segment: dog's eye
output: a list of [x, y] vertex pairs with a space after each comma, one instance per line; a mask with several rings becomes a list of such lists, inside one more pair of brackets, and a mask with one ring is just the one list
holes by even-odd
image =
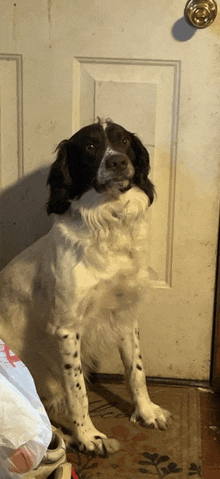
[[123, 145], [129, 144], [128, 143], [128, 139], [125, 137], [123, 137], [121, 141]]
[[95, 148], [93, 144], [92, 143], [88, 143], [86, 146], [86, 150], [90, 152], [94, 151]]

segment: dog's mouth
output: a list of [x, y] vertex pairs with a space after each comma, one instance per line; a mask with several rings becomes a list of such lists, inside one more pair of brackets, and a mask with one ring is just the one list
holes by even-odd
[[131, 184], [130, 179], [126, 178], [122, 179], [112, 179], [109, 183], [108, 188], [113, 190], [117, 192], [117, 190], [121, 193], [122, 193], [129, 190], [131, 188]]
[[123, 188], [128, 186], [130, 182], [130, 179], [128, 178], [118, 177], [120, 178], [113, 178], [109, 180], [108, 185], [109, 187], [114, 186], [112, 187], [118, 186], [119, 188]]
[[110, 190], [121, 193], [126, 191], [130, 189], [132, 185], [131, 184], [130, 178], [120, 177], [114, 178], [109, 179], [102, 183], [101, 184], [96, 181], [95, 180], [94, 185], [95, 189], [99, 192]]

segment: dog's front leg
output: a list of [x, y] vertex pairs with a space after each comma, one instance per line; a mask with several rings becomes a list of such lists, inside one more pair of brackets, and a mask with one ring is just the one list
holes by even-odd
[[125, 375], [132, 393], [133, 399], [135, 406], [135, 410], [131, 417], [131, 421], [135, 423], [139, 422], [141, 426], [156, 428], [165, 429], [168, 421], [171, 415], [168, 411], [155, 404], [151, 401], [147, 390], [145, 374], [140, 353], [138, 324], [136, 322], [132, 331], [123, 338], [120, 345], [119, 350], [125, 369]]
[[95, 452], [96, 454], [103, 455], [116, 452], [119, 448], [119, 443], [114, 439], [108, 438], [97, 430], [90, 419], [88, 408], [88, 399], [85, 384], [80, 356], [80, 334], [65, 328], [58, 328], [56, 333], [59, 341], [59, 348], [62, 365], [62, 379], [66, 397], [67, 406], [70, 417], [69, 417], [74, 438], [73, 442], [76, 443], [80, 450], [87, 452]]

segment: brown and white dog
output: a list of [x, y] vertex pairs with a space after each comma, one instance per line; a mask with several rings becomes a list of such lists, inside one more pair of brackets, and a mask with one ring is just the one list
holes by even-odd
[[95, 452], [101, 455], [118, 450], [118, 442], [97, 431], [90, 418], [84, 376], [97, 360], [101, 351], [106, 351], [106, 343], [117, 343], [132, 393], [135, 407], [131, 420], [146, 426], [164, 429], [170, 416], [169, 412], [152, 403], [148, 395], [138, 340], [138, 328], [134, 306], [138, 301], [146, 269], [148, 249], [147, 236], [147, 213], [154, 196], [154, 188], [148, 177], [150, 168], [148, 152], [137, 137], [120, 126], [109, 121], [104, 128], [99, 122], [83, 128], [67, 140], [62, 141], [57, 148], [57, 157], [51, 168], [48, 180], [50, 195], [47, 207], [48, 214], [54, 214], [55, 220], [51, 231], [14, 259], [1, 273], [0, 314], [0, 338], [19, 356], [33, 375], [38, 392], [47, 409], [64, 400], [73, 440], [81, 450]]

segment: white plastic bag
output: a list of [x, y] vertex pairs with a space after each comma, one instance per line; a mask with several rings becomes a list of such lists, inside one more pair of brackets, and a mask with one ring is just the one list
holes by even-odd
[[47, 449], [52, 437], [52, 431], [49, 419], [37, 393], [33, 379], [29, 371], [18, 357], [0, 340], [0, 475], [1, 479], [16, 479], [21, 478], [24, 473], [38, 466]]

